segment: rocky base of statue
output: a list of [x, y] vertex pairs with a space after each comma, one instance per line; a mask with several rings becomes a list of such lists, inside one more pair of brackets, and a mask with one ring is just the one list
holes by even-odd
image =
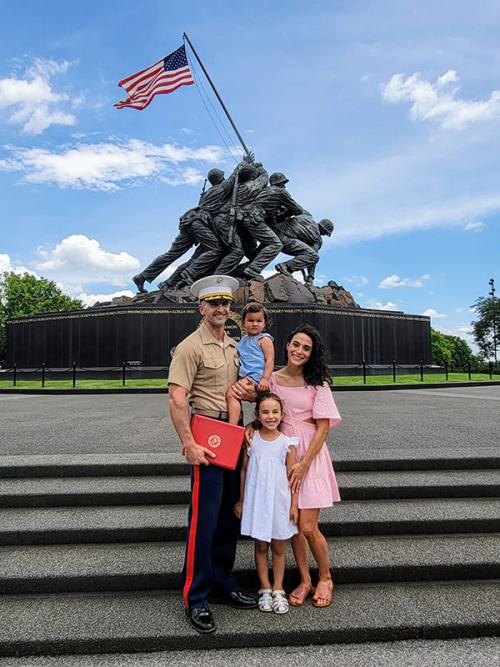
[[[317, 304], [328, 305], [343, 308], [357, 308], [361, 307], [354, 301], [351, 293], [333, 281], [329, 281], [326, 285], [321, 287], [305, 285], [292, 277], [276, 273], [262, 282], [239, 279], [240, 287], [234, 295], [234, 303], [242, 305], [250, 301], [254, 301], [267, 304], [277, 303], [300, 304]], [[165, 305], [175, 303], [191, 303], [196, 301], [188, 287], [178, 290], [158, 290], [130, 297], [123, 296], [114, 298], [111, 302], [97, 302], [92, 308], [100, 307], [132, 305]]]

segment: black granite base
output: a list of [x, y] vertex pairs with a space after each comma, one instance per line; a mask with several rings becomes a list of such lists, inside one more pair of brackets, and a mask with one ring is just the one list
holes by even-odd
[[[197, 306], [189, 304], [184, 305], [117, 307], [97, 308], [80, 311], [44, 314], [10, 320], [7, 324], [7, 367], [30, 368], [40, 367], [43, 362], [49, 367], [58, 368], [70, 367], [74, 361], [80, 367], [113, 367], [126, 362], [144, 366], [169, 366], [171, 349], [196, 328], [200, 320]], [[400, 364], [431, 363], [431, 339], [430, 318], [396, 312], [359, 309], [350, 309], [316, 305], [277, 305], [268, 306], [271, 320], [268, 329], [275, 339], [277, 365], [284, 363], [283, 345], [288, 333], [299, 324], [307, 322], [318, 328], [327, 345], [330, 364], [359, 364], [364, 359], [369, 364], [388, 364], [395, 360]], [[229, 334], [236, 338], [240, 337], [239, 318], [240, 305], [235, 309], [227, 326]]]

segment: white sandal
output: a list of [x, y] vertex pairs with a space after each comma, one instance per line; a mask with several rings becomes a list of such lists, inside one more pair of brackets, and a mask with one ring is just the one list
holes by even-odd
[[272, 593], [271, 589], [260, 589], [258, 592], [258, 606], [260, 611], [265, 612], [273, 612], [273, 602]]
[[272, 590], [272, 609], [275, 613], [279, 614], [283, 614], [288, 613], [289, 609], [289, 604], [284, 590]]

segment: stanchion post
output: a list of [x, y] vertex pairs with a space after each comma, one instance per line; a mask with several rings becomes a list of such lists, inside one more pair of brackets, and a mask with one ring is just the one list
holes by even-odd
[[471, 380], [471, 365], [469, 361], [468, 366], [468, 379]]
[[72, 385], [74, 389], [76, 386], [76, 372], [77, 366], [76, 361], [73, 361], [72, 368]]
[[45, 386], [45, 381], [46, 365], [44, 361], [42, 364], [42, 388], [46, 387]]
[[493, 378], [493, 365], [491, 361], [489, 363], [489, 375], [491, 381]]
[[423, 360], [421, 360], [420, 363], [420, 379], [422, 383], [424, 380], [424, 367]]
[[126, 378], [126, 363], [124, 362], [122, 362], [122, 386], [125, 386]]
[[445, 376], [447, 382], [448, 380], [449, 373], [448, 366], [448, 362], [445, 362]]
[[396, 362], [393, 358], [392, 365], [393, 383], [396, 383]]
[[366, 361], [364, 358], [362, 362], [363, 378], [363, 384], [366, 384], [367, 380], [367, 374]]
[[17, 381], [17, 365], [18, 364], [14, 363], [13, 370], [13, 387], [16, 387]]

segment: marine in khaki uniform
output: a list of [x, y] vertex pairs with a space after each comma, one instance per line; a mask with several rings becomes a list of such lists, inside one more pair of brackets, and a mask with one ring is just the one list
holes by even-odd
[[190, 412], [210, 417], [227, 421], [226, 390], [237, 380], [238, 366], [236, 342], [225, 334], [224, 326], [229, 314], [232, 291], [238, 287], [238, 281], [232, 277], [217, 275], [200, 279], [191, 285], [191, 290], [199, 299], [199, 309], [203, 320], [198, 329], [176, 346], [169, 372], [169, 407], [172, 420], [182, 443], [182, 453], [191, 466], [191, 493], [185, 561], [182, 576], [183, 596], [187, 614], [191, 624], [198, 632], [207, 633], [216, 630], [208, 599], [237, 608], [253, 608], [257, 606], [256, 598], [240, 590], [232, 572], [239, 533], [239, 522], [232, 510], [239, 498], [240, 468], [233, 471], [209, 464], [214, 453], [195, 442], [190, 427]]

